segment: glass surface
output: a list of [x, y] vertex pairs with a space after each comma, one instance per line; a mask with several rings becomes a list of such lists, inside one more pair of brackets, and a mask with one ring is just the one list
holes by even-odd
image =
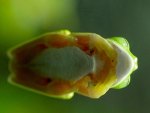
[[[0, 0], [0, 113], [146, 113], [150, 111], [150, 88], [148, 88], [150, 85], [150, 77], [149, 75], [150, 71], [149, 67], [150, 49], [150, 45], [148, 41], [150, 41], [150, 1], [148, 0], [89, 0], [25, 0], [27, 1], [19, 0]], [[63, 100], [52, 98], [34, 93], [20, 88], [12, 85], [7, 82], [7, 78], [9, 74], [8, 65], [9, 60], [6, 54], [7, 50], [15, 45], [37, 36], [44, 33], [61, 29], [68, 29], [74, 32], [94, 32], [99, 34], [104, 37], [109, 37], [118, 36], [125, 37], [129, 41], [131, 50], [139, 59], [139, 69], [132, 74], [131, 78], [131, 82], [129, 86], [123, 89], [117, 90], [110, 89], [105, 95], [98, 99], [92, 99], [76, 94], [74, 98], [70, 100]]]

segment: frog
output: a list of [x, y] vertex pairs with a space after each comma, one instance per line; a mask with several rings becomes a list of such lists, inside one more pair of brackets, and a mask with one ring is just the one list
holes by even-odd
[[8, 78], [8, 82], [12, 84], [31, 91], [51, 97], [62, 99], [71, 99], [75, 93], [94, 99], [96, 99], [102, 96], [110, 89], [120, 89], [125, 87], [129, 85], [130, 81], [130, 76], [138, 67], [138, 58], [131, 53], [129, 44], [127, 40], [122, 37], [118, 37], [104, 38], [98, 34], [94, 33], [84, 32], [72, 32], [68, 30], [60, 30], [58, 31], [46, 33], [33, 39], [18, 45], [12, 48], [8, 52], [8, 56], [10, 60], [9, 65], [10, 74]]

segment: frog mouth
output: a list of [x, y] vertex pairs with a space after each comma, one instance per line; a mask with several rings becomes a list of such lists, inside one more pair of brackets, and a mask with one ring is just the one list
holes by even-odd
[[116, 51], [117, 53], [117, 59], [118, 63], [117, 61], [116, 72], [117, 80], [115, 84], [114, 83], [113, 87], [120, 83], [128, 77], [132, 71], [137, 69], [137, 57], [134, 61], [131, 55], [125, 50], [120, 46], [118, 46], [118, 44], [112, 41], [110, 41], [111, 44]]

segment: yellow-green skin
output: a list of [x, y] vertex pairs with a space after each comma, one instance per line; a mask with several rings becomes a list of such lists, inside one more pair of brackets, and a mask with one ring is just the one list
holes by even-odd
[[[120, 47], [121, 51], [121, 52], [125, 52], [126, 54], [127, 55], [131, 58], [130, 61], [131, 64], [130, 65], [132, 64], [132, 67], [131, 68], [124, 77], [121, 77], [123, 78], [112, 87], [113, 88], [120, 89], [126, 87], [130, 82], [130, 75], [131, 75], [133, 71], [135, 71], [138, 67], [137, 61], [138, 61], [137, 57], [132, 54], [130, 50], [130, 47], [128, 42], [125, 38], [119, 37], [113, 37], [109, 39], [106, 39], [114, 43], [119, 47]], [[120, 60], [122, 59], [117, 59]], [[122, 68], [121, 66], [120, 68]]]
[[[57, 98], [68, 99], [72, 98], [75, 92], [91, 98], [98, 98], [106, 93], [110, 88], [114, 88], [119, 89], [125, 87], [129, 84], [130, 80], [130, 76], [133, 71], [137, 69], [137, 58], [130, 51], [129, 45], [126, 39], [120, 37], [116, 37], [105, 39], [98, 35], [94, 33], [72, 33], [67, 30], [61, 30], [61, 31], [44, 34], [35, 40], [29, 41], [14, 48], [9, 51], [8, 55], [10, 59], [10, 68], [11, 74], [8, 79], [10, 83], [14, 84], [33, 91], [38, 93]], [[22, 82], [16, 80], [23, 75], [18, 74], [22, 68], [18, 67], [20, 66], [19, 60], [25, 61], [24, 56], [20, 57], [18, 52], [22, 50], [26, 52], [31, 58], [31, 62], [25, 65], [26, 69], [30, 69], [34, 72], [30, 75], [35, 74], [31, 79], [27, 79], [27, 81]], [[40, 53], [36, 52], [34, 58], [32, 52], [28, 54], [28, 50], [32, 49], [34, 44], [44, 43], [47, 44], [50, 42], [51, 43], [48, 47], [43, 49], [43, 44], [42, 46], [43, 52]], [[52, 79], [54, 85], [49, 85], [40, 87], [36, 85], [32, 87], [32, 80], [34, 84], [36, 78], [37, 79], [40, 80], [40, 76], [42, 80], [48, 80], [44, 77]], [[53, 69], [54, 67], [49, 65], [47, 62], [55, 64], [57, 68], [53, 71], [48, 71], [47, 67], [49, 67], [48, 69]], [[62, 61], [58, 59], [58, 62], [54, 57], [58, 55]], [[58, 40], [57, 41], [57, 36], [62, 37], [63, 41]], [[66, 56], [66, 54], [74, 59], [69, 60]], [[91, 53], [90, 52], [86, 50], [85, 46], [87, 46]], [[77, 65], [82, 67], [72, 66], [78, 62]], [[44, 66], [38, 64], [45, 62]], [[95, 53], [92, 52], [95, 47], [96, 49]], [[54, 76], [56, 71], [57, 73], [58, 77]], [[54, 44], [50, 41], [56, 40]], [[66, 67], [63, 73], [63, 66]], [[52, 36], [57, 34], [56, 38]], [[50, 58], [56, 61], [48, 60]], [[72, 73], [68, 75], [65, 73], [71, 73]], [[78, 55], [77, 59], [75, 55]], [[21, 67], [23, 64], [25, 63], [21, 63]], [[80, 69], [84, 67], [83, 70]], [[70, 71], [66, 69], [70, 69]], [[80, 70], [80, 72], [76, 71]], [[41, 81], [43, 85], [43, 81]]]

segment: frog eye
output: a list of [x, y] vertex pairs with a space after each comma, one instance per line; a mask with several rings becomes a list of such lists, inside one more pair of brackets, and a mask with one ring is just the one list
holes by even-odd
[[129, 43], [128, 42], [125, 38], [119, 37], [112, 37], [111, 39], [117, 43], [124, 48], [129, 49], [130, 49]]

